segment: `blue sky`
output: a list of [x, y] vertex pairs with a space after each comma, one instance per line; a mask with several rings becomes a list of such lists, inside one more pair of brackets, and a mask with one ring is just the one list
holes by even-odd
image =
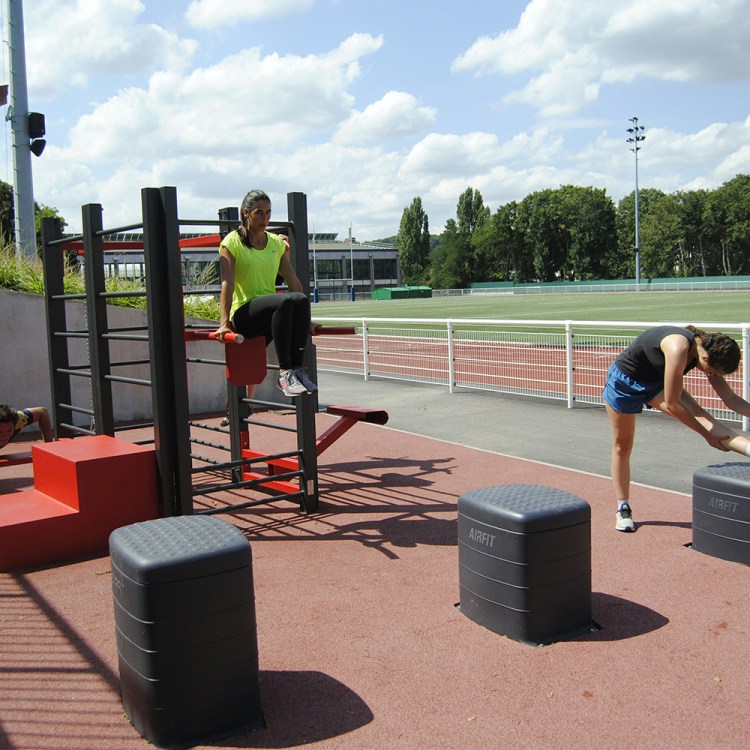
[[[29, 107], [46, 114], [48, 146], [41, 158], [33, 158], [35, 199], [58, 209], [76, 231], [82, 203], [102, 203], [107, 227], [139, 221], [141, 187], [175, 184], [182, 218], [213, 218], [220, 207], [238, 204], [247, 190], [260, 186], [271, 194], [278, 218], [285, 218], [285, 193], [306, 192], [311, 228], [346, 236], [349, 226], [360, 241], [396, 234], [403, 209], [420, 195], [435, 234], [454, 216], [458, 197], [469, 186], [479, 190], [491, 209], [534, 191], [569, 184], [604, 188], [616, 202], [634, 189], [634, 157], [626, 142], [629, 117], [638, 116], [647, 130], [639, 157], [639, 185], [668, 191], [715, 187], [750, 168], [750, 0], [530, 0], [465, 0], [461, 3], [362, 0], [24, 0]], [[6, 124], [0, 179], [12, 180], [10, 134]], [[3, 41], [8, 38], [3, 6]]]

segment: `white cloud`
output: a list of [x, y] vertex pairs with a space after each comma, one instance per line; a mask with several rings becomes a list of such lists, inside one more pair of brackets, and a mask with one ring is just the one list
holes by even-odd
[[697, 82], [750, 80], [750, 48], [746, 43], [750, 30], [750, 2], [746, 0], [726, 0], [720, 3], [702, 0], [630, 0], [616, 6], [596, 0], [531, 0], [516, 28], [491, 37], [481, 37], [452, 62], [453, 72], [472, 72], [478, 75], [536, 73], [528, 83], [505, 98], [508, 103], [523, 102], [539, 110], [541, 115], [551, 117], [572, 114], [597, 100], [602, 85], [618, 82], [632, 82], [638, 75], [664, 81]]
[[[419, 194], [436, 232], [455, 214], [457, 198], [469, 185], [479, 190], [492, 208], [544, 188], [573, 184], [603, 187], [616, 201], [633, 190], [633, 155], [625, 144], [625, 117], [637, 111], [649, 127], [640, 162], [642, 184], [668, 190], [715, 187], [739, 172], [749, 172], [747, 105], [736, 106], [743, 89], [731, 80], [748, 72], [744, 45], [738, 45], [750, 0], [705, 3], [710, 12], [699, 13], [693, 0], [655, 2], [641, 7], [627, 0], [621, 11], [587, 0], [531, 0], [515, 29], [476, 42], [454, 65], [454, 72], [501, 73], [498, 77], [472, 81], [465, 75], [442, 76], [450, 44], [436, 38], [424, 78], [405, 66], [414, 46], [391, 34], [356, 33], [342, 39], [330, 26], [349, 6], [320, 5], [308, 16], [284, 20], [297, 31], [278, 46], [273, 34], [250, 35], [254, 48], [233, 27], [200, 35], [200, 68], [190, 56], [191, 44], [178, 37], [188, 3], [163, 4], [124, 0], [39, 0], [28, 5], [27, 37], [37, 39], [33, 63], [43, 58], [45, 86], [63, 93], [40, 110], [47, 113], [48, 146], [42, 158], [33, 160], [35, 195], [40, 202], [57, 207], [76, 230], [80, 225], [80, 205], [101, 202], [108, 227], [139, 221], [142, 186], [177, 185], [181, 217], [212, 219], [220, 207], [237, 204], [248, 188], [263, 187], [272, 195], [277, 215], [284, 216], [287, 190], [306, 192], [311, 219], [319, 231], [344, 231], [350, 222], [361, 240], [395, 234], [402, 211]], [[641, 100], [649, 82], [627, 87], [630, 80], [652, 74], [680, 81], [687, 64], [685, 45], [696, 52], [696, 67], [729, 81], [729, 86], [652, 85], [659, 97], [677, 93], [667, 112], [685, 98], [679, 115], [665, 122], [664, 108]], [[382, 9], [362, 6], [356, 14], [361, 29], [382, 29]], [[727, 33], [726, 8], [737, 17], [737, 33]], [[56, 27], [54, 37], [46, 31], [45, 12]], [[496, 107], [498, 99], [530, 107]], [[727, 91], [738, 94], [730, 107], [725, 105]], [[540, 127], [533, 113], [551, 116]], [[335, 39], [321, 53], [320, 38]], [[72, 96], [72, 81], [86, 86]], [[88, 21], [82, 25], [67, 17], [66, 12]], [[317, 36], [307, 45], [308, 26]], [[463, 29], [478, 28], [477, 21], [466, 22]], [[6, 182], [11, 173], [6, 149]], [[723, 38], [729, 49], [716, 51]]]
[[750, 3], [746, 0], [724, 0], [720, 2], [701, 0], [631, 0], [630, 4], [617, 10], [608, 20], [602, 31], [601, 48], [603, 59], [615, 70], [621, 68], [629, 81], [638, 74], [669, 81], [713, 82], [750, 79], [750, 52], [746, 42], [750, 28]]
[[304, 13], [312, 8], [315, 0], [192, 0], [185, 13], [186, 20], [194, 27], [210, 29], [231, 24], [237, 26], [246, 23], [294, 14]]
[[590, 54], [583, 50], [578, 53], [570, 53], [552, 62], [543, 73], [531, 80], [524, 90], [513, 92], [504, 98], [507, 103], [520, 102], [526, 103], [539, 110], [540, 115], [544, 117], [560, 117], [572, 115], [596, 101], [600, 88], [598, 81], [592, 79], [591, 71], [596, 68], [596, 60], [592, 60]]
[[[247, 49], [185, 75], [170, 70], [153, 73], [146, 88], [133, 87], [120, 91], [82, 117], [70, 128], [68, 147], [54, 149], [57, 158], [40, 160], [35, 166], [39, 194], [66, 207], [63, 214], [78, 223], [79, 198], [85, 194], [82, 202], [120, 201], [119, 186], [126, 184], [179, 184], [181, 206], [205, 207], [207, 195], [223, 195], [221, 205], [234, 205], [249, 187], [258, 183], [271, 191], [275, 174], [281, 189], [305, 184], [294, 189], [315, 190], [316, 180], [332, 167], [318, 164], [300, 172], [296, 160], [307, 153], [307, 143], [316, 139], [328, 139], [340, 124], [350, 120], [354, 99], [348, 90], [358, 74], [358, 59], [380, 48], [383, 38], [356, 33], [325, 54], [304, 56], [271, 54], [263, 56], [258, 48]], [[48, 191], [55, 181], [51, 171], [65, 163], [78, 165], [79, 173], [107, 171], [98, 195], [91, 195], [88, 179], [64, 194], [57, 190]], [[353, 165], [352, 156], [366, 154], [355, 160], [360, 174], [372, 169], [373, 150], [338, 150], [333, 161]], [[115, 203], [118, 221], [132, 222], [138, 196], [134, 191], [128, 203]], [[427, 110], [413, 103], [409, 116], [412, 126], [427, 123]], [[392, 97], [385, 96], [386, 107], [375, 106], [375, 112], [387, 110]], [[332, 183], [341, 178], [335, 170], [330, 172]], [[374, 189], [370, 184], [363, 188], [363, 195]], [[67, 207], [70, 203], [78, 203], [73, 213]]]
[[464, 135], [448, 134], [430, 134], [413, 147], [404, 161], [402, 172], [409, 175], [410, 179], [422, 175], [428, 184], [437, 178], [472, 173], [486, 168], [488, 164], [496, 163], [500, 157], [500, 149], [497, 137], [488, 133], [477, 132]]
[[35, 3], [27, 3], [26, 42], [27, 73], [30, 98], [46, 99], [59, 94], [68, 86], [83, 87], [93, 76], [118, 76], [133, 77], [166, 68], [181, 70], [189, 63], [197, 48], [197, 41], [184, 39], [154, 24], [139, 23], [138, 19], [145, 9], [140, 0], [43, 0]]
[[152, 75], [147, 89], [132, 88], [121, 91], [78, 121], [70, 131], [71, 158], [87, 163], [121, 160], [125, 148], [130, 161], [147, 163], [151, 160], [179, 155], [223, 157], [229, 154], [250, 155], [272, 147], [288, 148], [300, 139], [335, 127], [350, 116], [353, 98], [347, 91], [357, 57], [378, 48], [378, 39], [358, 34], [331, 52], [318, 56], [262, 55], [259, 49], [251, 48], [225, 58], [215, 65], [197, 69], [187, 75], [166, 71]]
[[352, 145], [374, 143], [380, 140], [402, 136], [418, 134], [433, 125], [436, 117], [436, 110], [430, 107], [420, 106], [416, 97], [405, 92], [389, 91], [384, 97], [365, 108], [363, 112], [353, 112], [348, 120], [341, 124], [333, 139], [337, 143]]
[[[712, 169], [704, 177], [713, 178], [715, 186], [733, 178], [739, 173], [750, 173], [750, 149], [747, 144], [750, 143], [750, 117], [742, 123], [714, 123], [695, 133], [684, 134], [664, 129], [653, 129], [649, 131], [650, 140], [643, 144], [648, 145], [650, 152], [648, 156], [653, 174], [657, 179], [687, 156], [699, 163], [714, 165]], [[668, 186], [664, 189], [671, 191], [676, 189]], [[678, 189], [687, 189], [684, 185], [680, 184]]]

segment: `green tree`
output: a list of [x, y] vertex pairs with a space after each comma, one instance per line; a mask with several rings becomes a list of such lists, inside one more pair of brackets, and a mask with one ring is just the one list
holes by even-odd
[[[12, 185], [0, 180], [0, 241], [3, 247], [13, 243], [15, 238], [15, 225], [14, 194]], [[38, 243], [40, 239], [40, 225], [42, 217], [53, 217], [59, 220], [62, 228], [67, 227], [67, 221], [59, 214], [58, 209], [34, 202], [35, 218], [35, 229]]]
[[559, 196], [551, 188], [528, 195], [521, 203], [519, 210], [519, 222], [523, 228], [527, 250], [531, 254], [536, 281], [553, 281], [558, 279], [566, 261], [570, 241], [564, 224], [562, 206]]
[[489, 208], [484, 205], [482, 196], [479, 190], [468, 187], [459, 198], [457, 206], [457, 228], [460, 233], [464, 235], [469, 236], [489, 218], [490, 214]]
[[[625, 196], [616, 207], [604, 190], [570, 185], [531, 193], [521, 201], [501, 206], [494, 216], [484, 205], [480, 192], [470, 187], [459, 197], [456, 220], [450, 220], [431, 255], [435, 286], [461, 287], [475, 280], [551, 281], [556, 280], [623, 279], [635, 277], [635, 193]], [[641, 266], [645, 277], [732, 275], [750, 273], [750, 175], [739, 175], [715, 190], [680, 191], [670, 194], [649, 187], [639, 190], [639, 211]]]
[[703, 221], [703, 216], [707, 199], [709, 194], [707, 190], [698, 190], [694, 191], [679, 191], [675, 196], [678, 202], [681, 231], [679, 253], [679, 266], [684, 276], [707, 275], [706, 262], [704, 251], [704, 245], [705, 229]]
[[707, 199], [704, 212], [704, 224], [711, 246], [714, 262], [720, 269], [719, 273], [726, 275], [736, 275], [750, 272], [750, 175], [738, 175], [710, 194]]
[[518, 219], [519, 204], [513, 201], [500, 207], [488, 220], [483, 222], [474, 232], [472, 242], [474, 255], [476, 280], [493, 281], [513, 281], [522, 282], [534, 280], [533, 263], [529, 262], [530, 254], [526, 252], [524, 235], [519, 226]]
[[490, 216], [490, 209], [484, 206], [483, 199], [480, 192], [470, 187], [459, 197], [457, 208], [457, 219], [448, 219], [438, 247], [432, 254], [431, 284], [437, 288], [462, 288], [478, 278], [475, 274], [474, 248], [472, 242], [473, 234]]
[[421, 284], [426, 283], [430, 259], [430, 240], [428, 216], [423, 209], [421, 198], [416, 196], [410, 206], [404, 209], [396, 242], [398, 247], [403, 279], [407, 284]]
[[63, 230], [68, 225], [65, 219], [61, 216], [56, 208], [50, 207], [43, 204], [39, 204], [35, 202], [35, 230], [38, 244], [41, 240], [41, 222], [42, 218], [55, 218], [59, 221], [61, 230]]
[[458, 235], [458, 243], [453, 242], [455, 251], [451, 256], [453, 260], [451, 264], [460, 280], [458, 285], [463, 288], [473, 281], [481, 281], [486, 279], [484, 270], [480, 266], [475, 256], [474, 235], [479, 232], [490, 217], [490, 209], [484, 205], [483, 198], [479, 190], [468, 187], [459, 197], [456, 213], [457, 217], [456, 228]]
[[434, 250], [431, 257], [430, 285], [439, 289], [446, 289], [459, 288], [465, 286], [467, 279], [467, 271], [465, 263], [466, 249], [466, 238], [459, 232], [456, 220], [448, 219], [439, 244]]
[[[616, 217], [617, 241], [617, 252], [615, 257], [610, 259], [607, 275], [611, 278], [633, 278], [635, 274], [635, 193], [634, 191], [619, 202]], [[639, 189], [639, 224], [642, 224], [652, 204], [666, 194], [661, 190], [649, 188]]]
[[475, 281], [491, 281], [506, 280], [508, 272], [508, 247], [506, 239], [503, 235], [503, 227], [499, 219], [499, 214], [495, 214], [476, 229], [472, 236], [472, 252], [474, 259], [473, 277]]
[[14, 239], [14, 204], [13, 187], [4, 181], [0, 181], [0, 241], [4, 247], [12, 243]]
[[587, 187], [578, 187], [567, 185], [554, 192], [560, 204], [560, 241], [566, 248], [566, 257], [560, 271], [560, 277], [569, 280], [587, 280], [603, 278], [605, 270], [605, 259], [612, 255], [616, 247], [616, 232], [615, 228], [616, 214], [614, 203], [606, 194], [606, 190]]
[[663, 194], [650, 203], [648, 212], [644, 215], [641, 225], [641, 259], [643, 276], [650, 278], [671, 277], [685, 274], [680, 272], [680, 259], [679, 250], [681, 245], [682, 231], [679, 214], [679, 200], [673, 195]]

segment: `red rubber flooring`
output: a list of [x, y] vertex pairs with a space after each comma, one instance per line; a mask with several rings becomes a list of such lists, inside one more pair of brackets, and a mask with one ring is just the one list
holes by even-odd
[[[608, 479], [423, 438], [382, 427], [359, 425], [321, 457], [324, 501], [320, 513], [303, 517], [290, 503], [262, 506], [225, 518], [244, 530], [252, 545], [263, 706], [268, 728], [203, 747], [256, 748], [576, 748], [652, 748], [745, 749], [750, 742], [750, 569], [691, 550], [691, 498], [647, 487], [638, 490], [636, 534], [616, 533]], [[109, 559], [105, 557], [0, 575], [0, 747], [9, 750], [127, 750], [149, 746], [130, 725], [120, 702]], [[458, 611], [457, 497], [470, 489], [505, 483], [543, 484], [577, 494], [592, 505], [592, 615], [601, 630], [543, 647], [532, 647], [485, 630]], [[0, 472], [0, 493], [30, 486], [23, 465]]]

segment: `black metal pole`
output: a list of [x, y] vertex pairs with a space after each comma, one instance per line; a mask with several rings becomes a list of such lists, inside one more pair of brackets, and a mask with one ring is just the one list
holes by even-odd
[[[227, 413], [230, 423], [229, 429], [230, 441], [230, 456], [233, 461], [239, 461], [242, 457], [242, 433], [248, 429], [244, 422], [249, 415], [250, 411], [247, 405], [242, 401], [246, 398], [247, 392], [246, 386], [235, 386], [227, 378]], [[239, 225], [239, 209], [235, 207], [226, 207], [218, 210], [218, 217], [221, 223], [219, 227], [219, 233], [222, 238]], [[232, 469], [235, 481], [241, 481], [242, 466]]]
[[91, 372], [91, 397], [94, 414], [94, 433], [114, 436], [114, 420], [112, 390], [111, 382], [107, 378], [111, 375], [109, 343], [105, 336], [108, 332], [107, 307], [106, 300], [103, 296], [105, 287], [103, 238], [101, 232], [103, 228], [102, 217], [104, 212], [100, 204], [89, 204], [82, 207], [82, 216], [84, 255], [84, 266], [89, 353]]
[[[317, 510], [319, 503], [319, 495], [315, 416], [318, 409], [318, 399], [316, 394], [295, 397], [297, 429], [297, 444], [302, 453], [300, 465], [304, 472], [305, 491], [307, 498], [305, 505], [306, 510], [311, 511]], [[304, 290], [309, 294], [310, 284], [307, 206], [305, 193], [290, 193], [287, 195], [288, 217], [293, 227], [290, 238], [291, 262]], [[317, 380], [316, 364], [313, 344], [309, 342], [305, 352], [305, 364], [314, 380]]]
[[60, 404], [71, 404], [70, 378], [61, 371], [69, 369], [68, 340], [58, 334], [68, 331], [64, 295], [65, 258], [61, 246], [49, 244], [63, 238], [59, 220], [51, 217], [44, 217], [41, 222], [42, 257], [45, 294], [45, 307], [51, 395], [53, 431], [56, 438], [71, 437], [74, 433], [70, 430], [58, 426], [68, 420], [68, 411], [61, 408]]
[[148, 315], [155, 445], [163, 516], [187, 515], [193, 513], [191, 471], [186, 351], [184, 336], [184, 312], [183, 305], [176, 189], [172, 187], [144, 188], [142, 192], [143, 227]]

